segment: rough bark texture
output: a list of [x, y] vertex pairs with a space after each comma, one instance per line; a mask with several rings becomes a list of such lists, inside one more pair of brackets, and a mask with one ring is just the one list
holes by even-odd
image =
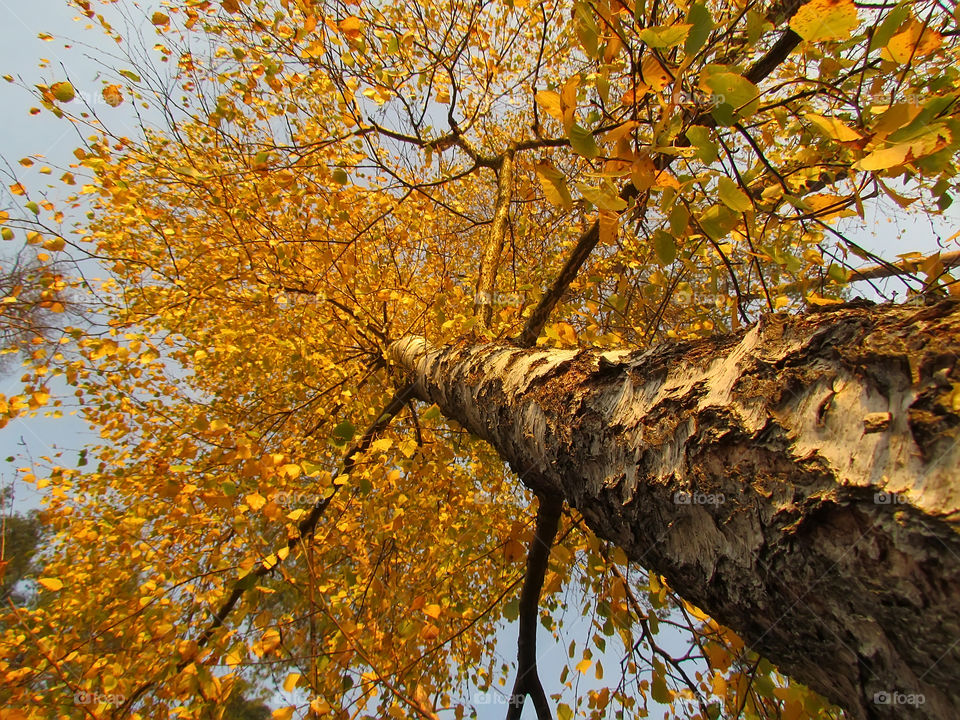
[[943, 403], [960, 377], [960, 303], [943, 301], [936, 305], [849, 307], [803, 316], [773, 315], [735, 335], [661, 345], [646, 351], [529, 350], [489, 345], [432, 348], [421, 338], [404, 338], [391, 348], [393, 358], [415, 382], [418, 396], [491, 443], [532, 489], [561, 496], [579, 510], [595, 532], [623, 548], [631, 559], [664, 575], [675, 591], [733, 629], [784, 672], [808, 684], [859, 718], [960, 718], [960, 415]]

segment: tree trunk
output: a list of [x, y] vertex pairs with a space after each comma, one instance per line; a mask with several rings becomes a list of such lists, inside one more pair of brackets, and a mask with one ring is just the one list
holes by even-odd
[[432, 348], [421, 338], [407, 337], [391, 346], [391, 357], [416, 384], [418, 396], [493, 445], [530, 488], [559, 495], [579, 510], [597, 535], [622, 547], [631, 559], [663, 575], [679, 594], [734, 630], [781, 669], [847, 709], [853, 718], [960, 718], [960, 448], [960, 302], [944, 301], [934, 305], [847, 307], [801, 316], [772, 315], [738, 334], [660, 345], [646, 351], [532, 350], [486, 344]]

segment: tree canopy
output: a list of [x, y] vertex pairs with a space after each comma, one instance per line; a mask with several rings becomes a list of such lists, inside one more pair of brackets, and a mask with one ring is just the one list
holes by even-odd
[[[47, 494], [40, 518], [48, 531], [32, 596], [5, 606], [0, 624], [0, 702], [30, 717], [222, 717], [233, 689], [255, 682], [273, 694], [276, 717], [467, 717], [510, 696], [512, 655], [500, 628], [516, 619], [537, 502], [493, 450], [438, 410], [414, 403], [386, 352], [391, 343], [413, 333], [440, 345], [497, 340], [560, 348], [632, 349], [735, 330], [763, 315], [836, 305], [853, 296], [857, 277], [897, 276], [907, 294], [958, 295], [953, 248], [922, 258], [878, 258], [853, 231], [875, 212], [943, 213], [956, 193], [960, 123], [957, 13], [944, 2], [593, 0], [475, 2], [420, 0], [394, 5], [353, 0], [167, 0], [154, 4], [73, 0], [82, 21], [116, 42], [91, 49], [102, 68], [95, 81], [44, 62], [42, 84], [7, 76], [35, 93], [34, 114], [53, 114], [80, 138], [69, 167], [40, 169], [60, 182], [17, 175], [47, 162], [39, 153], [8, 165], [10, 202], [2, 214], [4, 241], [34, 247], [37, 263], [1, 302], [5, 325], [43, 309], [43, 328], [0, 332], [10, 351], [27, 349], [21, 392], [0, 397], [3, 424], [23, 414], [78, 409], [102, 439], [78, 457], [48, 457], [21, 472]], [[564, 510], [544, 581], [540, 623], [563, 642], [569, 665], [542, 681], [557, 717], [642, 717], [666, 708], [679, 717], [837, 718], [841, 712], [788, 678], [616, 547], [597, 539], [570, 508]], [[952, 377], [944, 388], [944, 406], [960, 413], [960, 381]], [[83, 308], [49, 329], [67, 297]], [[563, 622], [582, 631], [568, 644]]]

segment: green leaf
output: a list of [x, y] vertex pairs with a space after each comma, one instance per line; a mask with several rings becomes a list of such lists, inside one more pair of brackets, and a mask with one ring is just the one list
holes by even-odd
[[348, 420], [344, 420], [337, 425], [333, 430], [333, 440], [339, 444], [344, 444], [352, 440], [356, 432], [356, 427]]
[[740, 212], [746, 212], [752, 209], [753, 205], [750, 199], [739, 187], [734, 181], [727, 177], [720, 177], [718, 183], [718, 194], [719, 198], [726, 206], [735, 211]]
[[743, 118], [754, 113], [759, 104], [759, 90], [755, 84], [740, 75], [725, 70], [725, 66], [709, 65], [704, 70], [703, 77], [701, 83], [711, 94], [716, 103], [729, 105], [738, 110], [738, 115]]
[[651, 47], [658, 48], [667, 48], [675, 46], [682, 42], [687, 38], [691, 25], [682, 23], [680, 24], [656, 26], [643, 29], [639, 34], [639, 39]]
[[253, 588], [256, 584], [258, 579], [256, 573], [250, 571], [237, 581], [236, 586], [241, 592], [245, 592]]
[[740, 216], [728, 208], [721, 205], [714, 205], [702, 214], [699, 220], [699, 224], [711, 239], [718, 241], [722, 239], [734, 228], [739, 224]]
[[691, 6], [686, 19], [691, 26], [684, 47], [684, 51], [687, 56], [695, 55], [704, 44], [714, 27], [711, 14], [704, 4], [698, 2]]
[[609, 181], [600, 187], [594, 187], [588, 186], [582, 183], [576, 183], [576, 187], [583, 196], [599, 209], [617, 212], [621, 212], [627, 208], [627, 203], [619, 197], [614, 187]]
[[574, 6], [574, 14], [576, 21], [575, 29], [583, 47], [591, 57], [597, 57], [599, 49], [599, 30], [593, 12], [589, 3], [583, 2], [577, 2]]
[[679, 237], [683, 235], [689, 223], [690, 214], [688, 210], [684, 205], [677, 204], [671, 212], [669, 217], [669, 221], [671, 232], [674, 237]]
[[324, 468], [324, 466], [318, 463], [306, 460], [300, 463], [301, 467], [305, 475], [311, 476], [322, 471]]
[[1, 235], [3, 240], [8, 241], [14, 239], [15, 236], [13, 231], [9, 228], [4, 227], [0, 232], [0, 237]]
[[719, 157], [719, 150], [717, 145], [711, 138], [711, 130], [705, 126], [693, 125], [686, 130], [686, 136], [697, 151], [695, 157], [707, 164], [710, 164], [717, 161]]
[[347, 174], [342, 168], [338, 168], [333, 171], [332, 176], [333, 181], [338, 184], [343, 185], [347, 184], [348, 180]]
[[885, 47], [893, 36], [903, 23], [909, 16], [909, 11], [911, 2], [908, 0], [902, 0], [899, 4], [890, 11], [874, 33], [871, 39], [870, 49], [872, 50]]
[[728, 127], [733, 125], [737, 122], [736, 109], [731, 105], [727, 103], [722, 103], [713, 108], [711, 113], [718, 125]]
[[572, 709], [568, 705], [564, 703], [559, 703], [557, 707], [557, 714], [558, 720], [571, 720], [574, 716]]
[[25, 207], [29, 210], [35, 215], [39, 215], [39, 207], [37, 203], [33, 201], [30, 201], [25, 204]]
[[589, 131], [574, 122], [569, 131], [568, 136], [572, 149], [579, 155], [590, 158], [596, 157], [599, 153], [594, 137]]
[[849, 280], [847, 272], [840, 264], [830, 264], [827, 270], [827, 275], [838, 284], [846, 284]]
[[669, 705], [673, 698], [666, 683], [665, 677], [666, 673], [665, 666], [657, 660], [653, 661], [654, 667], [651, 688], [651, 696], [653, 700], [659, 703]]
[[658, 228], [654, 233], [652, 239], [655, 252], [659, 262], [663, 266], [669, 265], [676, 259], [677, 249], [675, 238], [669, 233]]
[[132, 82], [137, 83], [141, 83], [141, 77], [134, 72], [129, 70], [120, 70], [119, 74]]
[[573, 203], [564, 175], [549, 162], [545, 161], [535, 164], [535, 171], [548, 201], [567, 210], [572, 209]]
[[221, 484], [221, 488], [224, 494], [230, 496], [235, 496], [237, 493], [237, 488], [236, 484], [231, 481], [225, 481]]

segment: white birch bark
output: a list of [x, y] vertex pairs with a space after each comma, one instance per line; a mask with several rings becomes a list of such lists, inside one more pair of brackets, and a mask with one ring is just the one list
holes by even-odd
[[492, 445], [531, 488], [560, 496], [577, 508], [598, 535], [621, 546], [631, 559], [661, 574], [679, 594], [730, 627], [784, 671], [848, 709], [854, 718], [960, 718], [960, 416], [949, 394], [960, 385], [960, 303], [945, 300], [937, 305], [852, 307], [802, 316], [773, 315], [741, 333], [694, 342], [664, 344], [645, 351], [528, 350], [485, 344], [434, 348], [422, 338], [407, 337], [391, 346], [391, 358], [417, 385], [417, 395]]

